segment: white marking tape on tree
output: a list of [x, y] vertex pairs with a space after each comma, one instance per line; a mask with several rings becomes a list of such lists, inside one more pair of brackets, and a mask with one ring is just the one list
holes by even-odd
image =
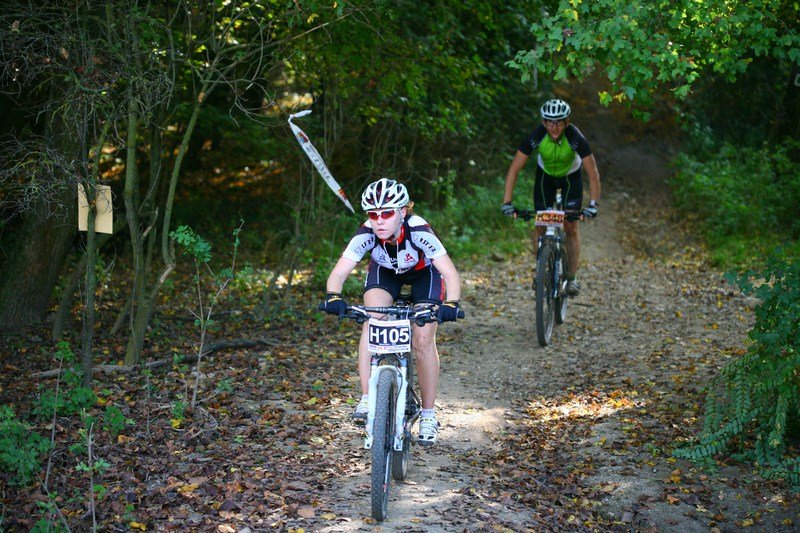
[[297, 140], [330, 189], [341, 199], [351, 212], [355, 212], [347, 197], [343, 189], [334, 178], [317, 150], [313, 145], [307, 135], [297, 126], [292, 121], [292, 119], [302, 117], [311, 113], [311, 110], [306, 110], [290, 115], [288, 122]]

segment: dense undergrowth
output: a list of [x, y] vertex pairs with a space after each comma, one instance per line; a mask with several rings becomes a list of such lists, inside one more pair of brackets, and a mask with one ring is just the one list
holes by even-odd
[[676, 159], [677, 171], [672, 181], [677, 207], [687, 214], [705, 235], [712, 261], [718, 266], [735, 271], [728, 275], [743, 292], [754, 295], [760, 302], [755, 311], [755, 324], [749, 335], [751, 342], [746, 353], [726, 366], [708, 387], [703, 430], [698, 437], [674, 451], [676, 456], [707, 464], [726, 456], [753, 462], [767, 478], [785, 479], [793, 488], [800, 489], [800, 415], [800, 271], [797, 260], [800, 255], [800, 223], [796, 216], [796, 207], [800, 202], [800, 162], [795, 155], [800, 144], [794, 139], [753, 148], [728, 144], [696, 154], [683, 154]]
[[[357, 209], [353, 215], [328, 190], [313, 213], [289, 211], [277, 216], [250, 192], [244, 190], [239, 193], [226, 195], [227, 206], [215, 198], [198, 202], [189, 202], [178, 211], [177, 222], [190, 225], [213, 243], [215, 249], [225, 247], [226, 224], [238, 217], [245, 220], [240, 251], [243, 263], [254, 266], [255, 276], [267, 269], [267, 278], [276, 272], [285, 275], [293, 271], [295, 278], [323, 290], [328, 274], [359, 225], [366, 220], [358, 207], [358, 195], [352, 195], [351, 201]], [[435, 180], [432, 193], [427, 194], [417, 185], [409, 184], [409, 191], [414, 202], [414, 212], [428, 222], [443, 242], [457, 267], [486, 260], [495, 260], [519, 253], [529, 244], [530, 226], [505, 218], [498, 209], [502, 199], [503, 182], [498, 172], [479, 183], [463, 185], [456, 173], [451, 171]], [[352, 274], [345, 287], [345, 294], [360, 295], [361, 279]], [[518, 186], [520, 191], [531, 190], [533, 176], [522, 176]]]
[[672, 180], [673, 189], [678, 208], [692, 216], [708, 241], [712, 262], [724, 268], [738, 268], [764, 264], [765, 257], [774, 249], [780, 246], [788, 257], [797, 257], [800, 253], [800, 220], [796, 215], [796, 206], [800, 204], [800, 163], [796, 156], [800, 141], [788, 140], [778, 144], [771, 143], [755, 148], [726, 144], [717, 149], [710, 149], [694, 154], [682, 154], [675, 161], [676, 172]]

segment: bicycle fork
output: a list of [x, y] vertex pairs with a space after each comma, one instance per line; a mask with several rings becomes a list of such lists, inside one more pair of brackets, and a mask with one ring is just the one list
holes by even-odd
[[561, 247], [563, 246], [563, 239], [555, 232], [553, 228], [547, 228], [547, 233], [543, 236], [538, 237], [537, 244], [537, 252], [536, 257], [538, 262], [539, 255], [545, 238], [548, 238], [554, 246], [556, 251], [556, 256], [553, 275], [553, 297], [559, 297], [561, 292], [562, 276], [564, 270], [563, 259], [561, 251]]
[[373, 442], [373, 426], [375, 417], [377, 390], [380, 373], [387, 372], [393, 373], [398, 392], [395, 403], [395, 411], [394, 415], [395, 427], [393, 447], [394, 451], [402, 451], [403, 447], [405, 413], [406, 407], [407, 386], [406, 373], [407, 369], [404, 364], [401, 368], [391, 365], [378, 366], [374, 361], [371, 367], [371, 374], [369, 379], [368, 402], [369, 407], [366, 424], [366, 433], [364, 444], [364, 449], [371, 449]]

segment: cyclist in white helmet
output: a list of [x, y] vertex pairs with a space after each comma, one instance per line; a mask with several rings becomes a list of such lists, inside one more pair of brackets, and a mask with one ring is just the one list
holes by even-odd
[[[337, 315], [344, 315], [347, 305], [341, 294], [345, 280], [366, 253], [372, 253], [364, 288], [363, 298], [365, 306], [390, 306], [398, 296], [402, 285], [410, 285], [414, 303], [438, 303], [438, 321], [455, 321], [458, 315], [461, 289], [460, 276], [441, 242], [426, 221], [413, 213], [413, 204], [404, 185], [394, 180], [383, 178], [368, 185], [362, 196], [361, 206], [369, 217], [356, 231], [327, 279], [325, 311]], [[430, 323], [424, 326], [411, 325], [414, 330], [412, 337], [422, 400], [418, 442], [423, 445], [433, 445], [437, 439], [439, 427], [435, 412], [435, 401], [439, 378], [439, 358], [435, 340], [437, 323]], [[367, 395], [370, 370], [370, 357], [368, 349], [368, 324], [365, 322], [360, 342], [358, 366], [362, 396], [352, 417], [359, 421], [366, 420], [368, 410]]]
[[[581, 211], [585, 217], [594, 218], [598, 213], [601, 185], [596, 161], [588, 142], [578, 128], [569, 122], [571, 108], [564, 100], [552, 99], [544, 103], [540, 110], [542, 122], [520, 145], [506, 174], [504, 198], [501, 208], [504, 215], [515, 217], [517, 212], [512, 202], [514, 190], [518, 175], [532, 154], [536, 154], [537, 164], [534, 188], [534, 207], [538, 212], [552, 206], [557, 188], [561, 188], [566, 211]], [[567, 293], [575, 297], [581, 291], [576, 276], [579, 265], [580, 241], [577, 221], [565, 221], [564, 229], [568, 236], [567, 243], [569, 262], [566, 266]], [[581, 168], [588, 174], [590, 198], [589, 207], [582, 209], [583, 191]]]

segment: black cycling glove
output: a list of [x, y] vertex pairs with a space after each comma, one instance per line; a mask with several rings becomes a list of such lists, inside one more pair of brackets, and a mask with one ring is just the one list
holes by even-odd
[[459, 307], [459, 301], [446, 301], [440, 305], [437, 311], [437, 318], [440, 323], [452, 321], [456, 321], [458, 317]]
[[324, 308], [325, 312], [335, 315], [342, 316], [345, 314], [348, 306], [346, 301], [342, 298], [341, 293], [333, 292], [327, 292]]
[[513, 217], [516, 213], [517, 215], [517, 210], [510, 201], [502, 204], [501, 209], [502, 213], [506, 216]]
[[589, 207], [583, 209], [582, 212], [585, 218], [596, 218], [598, 212], [599, 204], [595, 202], [591, 202]]

